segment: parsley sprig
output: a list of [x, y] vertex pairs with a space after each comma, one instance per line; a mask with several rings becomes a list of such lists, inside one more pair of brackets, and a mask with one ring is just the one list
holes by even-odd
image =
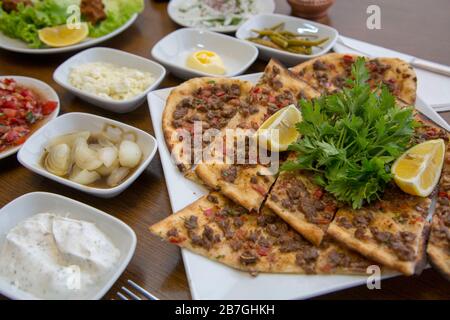
[[412, 107], [400, 108], [396, 103], [394, 97], [384, 85], [373, 92], [368, 84], [369, 74], [363, 58], [359, 58], [352, 66], [352, 77], [347, 80], [347, 85], [341, 92], [319, 98], [312, 101], [300, 100], [303, 120], [295, 126], [302, 137], [288, 148], [297, 153], [297, 160], [286, 162], [281, 169], [289, 171], [301, 169], [315, 172], [314, 181], [335, 196], [337, 200], [350, 204], [356, 209], [361, 207], [365, 203], [378, 199], [391, 179], [391, 166], [394, 160], [404, 153], [409, 146], [416, 124], [414, 120]]

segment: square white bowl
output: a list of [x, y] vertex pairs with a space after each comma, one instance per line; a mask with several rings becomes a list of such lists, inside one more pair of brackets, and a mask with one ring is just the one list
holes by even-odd
[[258, 54], [257, 48], [248, 42], [239, 40], [233, 37], [201, 29], [189, 28], [182, 28], [171, 33], [159, 41], [153, 48], [151, 53], [154, 58], [169, 69], [175, 76], [184, 79], [189, 79], [195, 77], [209, 76], [218, 77], [214, 74], [209, 74], [186, 67], [186, 62], [188, 55], [193, 52], [199, 50], [208, 50], [216, 52], [222, 59], [227, 70], [223, 77], [233, 77], [241, 74], [247, 70], [257, 58]]
[[[58, 96], [55, 90], [50, 86], [44, 82], [36, 79], [27, 77], [19, 76], [0, 76], [0, 80], [7, 78], [11, 78], [15, 80], [18, 84], [22, 86], [30, 89], [39, 94], [44, 100], [49, 101], [56, 101], [57, 105], [56, 109], [50, 114], [43, 119], [38, 123], [38, 126], [41, 127], [46, 123], [54, 119], [58, 116], [60, 109], [60, 101]], [[19, 145], [8, 149], [0, 153], [0, 160], [9, 156], [16, 153], [23, 145]]]
[[[12, 201], [0, 210], [0, 249], [8, 232], [19, 223], [36, 214], [47, 212], [76, 219], [94, 223], [113, 243], [120, 251], [119, 261], [115, 267], [104, 279], [103, 283], [101, 283], [86, 296], [81, 298], [88, 300], [97, 300], [102, 298], [125, 270], [134, 254], [136, 246], [136, 234], [130, 227], [120, 220], [102, 211], [77, 201], [56, 194], [41, 192], [35, 192], [26, 194]], [[13, 286], [7, 281], [0, 281], [0, 293], [12, 299], [38, 299], [38, 298]]]
[[[30, 170], [36, 173], [65, 185], [96, 196], [106, 198], [110, 198], [119, 194], [129, 187], [148, 166], [155, 155], [157, 148], [157, 143], [155, 138], [146, 132], [123, 123], [95, 115], [83, 113], [67, 113], [53, 120], [33, 134], [25, 143], [18, 154], [18, 159], [21, 164]], [[111, 188], [96, 188], [79, 184], [62, 177], [57, 176], [49, 172], [42, 167], [41, 161], [45, 146], [51, 139], [62, 135], [80, 131], [101, 132], [105, 124], [110, 124], [135, 133], [138, 137], [136, 142], [140, 147], [143, 154], [143, 158], [140, 164], [131, 175], [126, 178], [122, 183], [115, 187]]]
[[[122, 51], [114, 49], [99, 47], [95, 47], [81, 52], [68, 59], [55, 70], [53, 77], [58, 84], [82, 99], [88, 102], [107, 110], [118, 113], [125, 113], [133, 111], [143, 103], [148, 93], [159, 86], [159, 85], [164, 78], [166, 73], [164, 67], [157, 63], [139, 56]], [[99, 62], [110, 63], [118, 66], [131, 68], [150, 73], [153, 75], [155, 81], [145, 91], [133, 98], [125, 100], [116, 100], [104, 98], [91, 93], [87, 93], [75, 87], [70, 83], [69, 78], [70, 73], [73, 67], [87, 63], [93, 62]]]
[[[268, 60], [274, 57], [290, 67], [302, 61], [317, 57], [326, 53], [332, 48], [337, 40], [338, 36], [337, 30], [331, 27], [304, 19], [278, 14], [261, 14], [251, 18], [240, 27], [236, 34], [237, 38], [253, 44], [259, 49], [261, 59]], [[256, 33], [252, 32], [252, 29], [260, 29], [269, 28], [280, 23], [285, 23], [285, 29], [289, 31], [298, 33], [304, 35], [314, 35], [319, 37], [317, 38], [324, 38], [328, 37], [330, 39], [321, 47], [313, 47], [313, 55], [296, 54], [277, 49], [272, 48], [251, 42], [245, 39], [256, 36]]]

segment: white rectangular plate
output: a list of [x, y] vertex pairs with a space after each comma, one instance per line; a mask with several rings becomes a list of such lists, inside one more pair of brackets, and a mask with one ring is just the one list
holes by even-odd
[[[367, 276], [321, 275], [264, 274], [254, 277], [245, 272], [238, 271], [183, 249], [182, 254], [187, 275], [193, 299], [212, 299], [216, 300], [247, 299], [304, 299], [364, 284], [366, 284]], [[163, 111], [169, 94], [172, 88], [168, 88], [151, 92], [148, 96], [149, 107], [153, 126], [159, 149], [160, 155], [173, 212], [177, 212], [207, 193], [206, 189], [185, 178], [173, 163], [165, 142], [161, 124]], [[417, 98], [417, 105], [420, 105], [420, 111], [430, 117], [434, 115], [440, 118], [436, 113], [421, 100]], [[259, 80], [260, 73], [242, 76], [237, 78], [255, 83]], [[384, 275], [384, 278], [394, 276], [394, 274]]]

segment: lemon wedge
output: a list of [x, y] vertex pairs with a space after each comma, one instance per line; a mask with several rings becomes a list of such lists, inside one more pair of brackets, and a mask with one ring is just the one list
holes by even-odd
[[413, 147], [406, 152], [399, 158], [396, 161], [392, 167], [392, 172], [396, 183], [405, 193], [424, 197], [429, 196], [437, 184], [439, 180], [444, 160], [445, 152], [445, 142], [441, 139], [425, 141], [424, 142]]
[[63, 47], [73, 45], [78, 43], [84, 40], [88, 36], [89, 32], [89, 27], [87, 23], [81, 23], [79, 28], [70, 29], [67, 25], [60, 25], [60, 26], [44, 28], [38, 31], [39, 38], [42, 42], [51, 47]]
[[299, 136], [299, 134], [295, 127], [295, 124], [302, 121], [302, 116], [300, 111], [294, 105], [290, 105], [278, 111], [265, 121], [256, 133], [259, 139], [259, 143], [267, 147], [272, 151], [278, 152], [287, 150], [289, 145], [297, 140]]

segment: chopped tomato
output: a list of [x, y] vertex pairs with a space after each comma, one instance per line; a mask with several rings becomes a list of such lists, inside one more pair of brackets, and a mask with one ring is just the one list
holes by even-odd
[[57, 107], [57, 105], [58, 105], [56, 101], [48, 101], [42, 105], [42, 111], [43, 115], [48, 115], [54, 111]]
[[177, 244], [182, 242], [186, 240], [186, 238], [184, 237], [179, 236], [177, 237], [170, 237], [169, 240], [170, 243]]
[[245, 233], [242, 229], [237, 229], [239, 230], [236, 230], [235, 235], [238, 239], [242, 239], [241, 240], [246, 238], [246, 231]]
[[421, 222], [425, 221], [424, 220], [424, 218], [419, 216], [420, 217], [416, 217], [413, 221], [412, 219], [411, 224], [415, 224]]
[[448, 193], [444, 191], [440, 191], [439, 193], [439, 197], [446, 198], [450, 199], [450, 193]]
[[4, 138], [8, 143], [13, 143], [19, 136], [17, 132], [13, 131], [9, 131]]
[[13, 118], [16, 117], [17, 113], [17, 110], [8, 108], [3, 108], [2, 112], [5, 116], [9, 118]]
[[344, 55], [343, 59], [345, 63], [346, 63], [350, 64], [354, 62], [354, 60], [352, 56], [350, 55]]
[[20, 95], [26, 98], [28, 97], [30, 98], [34, 98], [34, 95], [32, 91], [28, 89], [23, 89], [20, 93]]
[[257, 184], [253, 184], [252, 187], [252, 188], [263, 196], [266, 194], [266, 189], [263, 187]]
[[318, 200], [322, 199], [323, 194], [323, 190], [319, 188], [320, 189], [317, 189], [314, 193], [314, 199]]
[[257, 250], [258, 255], [263, 256], [267, 256], [270, 251], [270, 248], [263, 247], [259, 247]]
[[317, 224], [323, 224], [321, 225], [329, 224], [330, 222], [330, 220], [329, 219], [321, 218], [317, 218], [313, 220], [315, 221], [314, 222]]
[[316, 189], [316, 190], [313, 195], [316, 200], [320, 200], [322, 197], [324, 193], [322, 189], [320, 188]]
[[332, 269], [331, 265], [329, 264], [325, 264], [327, 265], [322, 266], [321, 270], [326, 273], [331, 271]]
[[203, 212], [205, 216], [209, 217], [213, 215], [214, 213], [214, 212], [213, 208], [207, 208], [209, 209], [205, 209]]
[[20, 145], [22, 144], [26, 141], [27, 137], [25, 136], [23, 136], [19, 138], [14, 141], [15, 146], [16, 145]]
[[325, 212], [334, 213], [334, 212], [336, 209], [336, 205], [332, 204], [327, 204], [329, 205], [326, 205], [324, 210]]

